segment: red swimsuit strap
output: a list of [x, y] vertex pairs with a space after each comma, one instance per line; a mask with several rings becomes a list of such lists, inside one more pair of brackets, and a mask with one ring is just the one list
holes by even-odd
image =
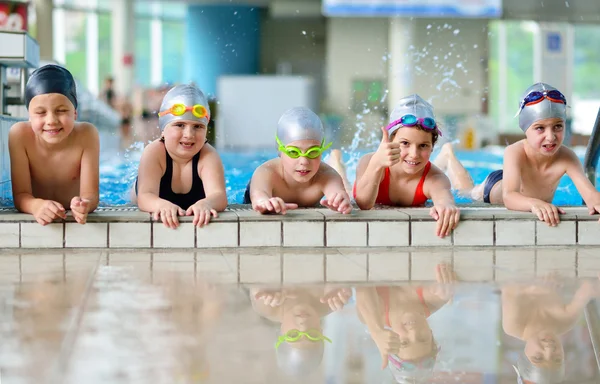
[[431, 167], [431, 162], [428, 162], [425, 167], [424, 170], [423, 174], [418, 184], [416, 189], [415, 194], [413, 201], [412, 206], [420, 206], [425, 204], [427, 200], [427, 195], [426, 197], [423, 191], [423, 186], [427, 175]]

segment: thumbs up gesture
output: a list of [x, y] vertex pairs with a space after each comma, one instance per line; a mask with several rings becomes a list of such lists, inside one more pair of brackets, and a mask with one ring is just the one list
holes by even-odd
[[399, 162], [400, 158], [400, 144], [393, 142], [390, 140], [388, 131], [383, 127], [381, 127], [383, 133], [381, 142], [376, 152], [371, 159], [375, 160], [377, 165], [382, 168], [386, 168], [390, 167]]

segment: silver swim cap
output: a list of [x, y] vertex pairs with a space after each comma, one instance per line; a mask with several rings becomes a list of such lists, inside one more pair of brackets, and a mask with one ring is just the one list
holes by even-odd
[[[419, 119], [431, 118], [435, 122], [435, 118], [432, 105], [416, 94], [412, 94], [399, 100], [390, 114], [389, 123], [387, 127], [389, 135], [391, 135], [402, 126], [400, 120], [404, 115], [413, 115]], [[438, 128], [438, 133], [441, 133]]]
[[[566, 121], [566, 99], [562, 93], [555, 88], [545, 83], [536, 83], [528, 88], [522, 96], [517, 114], [519, 115], [519, 126], [524, 132], [533, 124], [537, 121], [549, 118], [559, 118]], [[524, 105], [531, 102], [533, 104]], [[536, 103], [537, 100], [541, 100]]]
[[[165, 126], [170, 123], [178, 120], [197, 121], [207, 125], [210, 118], [210, 111], [208, 101], [205, 95], [196, 86], [189, 84], [182, 84], [174, 87], [165, 94], [159, 112], [159, 126], [161, 131], [164, 130]], [[170, 110], [175, 104], [182, 104], [186, 107], [190, 108], [196, 105], [200, 105], [205, 108], [207, 115], [206, 117], [198, 117], [190, 110], [185, 111], [182, 115], [178, 116], [171, 113], [162, 114], [165, 112]]]
[[293, 343], [283, 342], [278, 348], [276, 352], [277, 364], [280, 369], [287, 375], [297, 377], [308, 376], [317, 371], [322, 362], [324, 351], [324, 345], [323, 341], [319, 341], [310, 347], [306, 348], [300, 348], [294, 347]]
[[314, 112], [307, 108], [303, 107], [296, 107], [286, 111], [281, 117], [278, 122], [277, 131], [277, 136], [283, 145], [286, 145], [291, 142], [301, 140], [314, 140], [322, 143], [324, 136], [324, 129], [321, 120]]

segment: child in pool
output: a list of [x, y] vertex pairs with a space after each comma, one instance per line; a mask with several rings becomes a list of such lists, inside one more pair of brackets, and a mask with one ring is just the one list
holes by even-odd
[[333, 288], [325, 286], [325, 288], [298, 288], [271, 290], [267, 289], [252, 289], [250, 293], [253, 309], [261, 316], [273, 322], [281, 324], [280, 329], [281, 333], [275, 345], [278, 366], [286, 373], [293, 376], [305, 376], [311, 374], [318, 368], [322, 361], [325, 342], [331, 343], [330, 339], [323, 335], [322, 318], [334, 312], [342, 309], [352, 296], [352, 290], [348, 288]]
[[376, 204], [403, 206], [423, 206], [429, 198], [434, 202], [429, 214], [437, 221], [436, 235], [446, 237], [458, 225], [460, 213], [455, 204], [450, 183], [446, 175], [429, 161], [433, 147], [441, 133], [435, 120], [432, 106], [415, 93], [400, 100], [390, 115], [390, 122], [387, 127], [382, 128], [383, 134], [382, 140], [376, 152], [364, 155], [360, 160], [357, 167], [357, 177], [353, 192], [356, 202], [361, 209], [371, 209]]
[[150, 144], [144, 149], [139, 166], [139, 173], [132, 198], [142, 211], [154, 213], [154, 220], [161, 219], [166, 227], [177, 228], [179, 224], [178, 216], [194, 216], [193, 225], [200, 227], [209, 223], [211, 217], [217, 217], [217, 212], [223, 211], [227, 204], [223, 165], [217, 151], [206, 141], [207, 127], [210, 117], [208, 101], [203, 93], [193, 85], [176, 85], [165, 95], [158, 114], [161, 137]]
[[279, 157], [268, 161], [258, 167], [254, 173], [245, 193], [244, 200], [245, 205], [251, 203], [254, 210], [261, 213], [278, 213], [285, 214], [288, 209], [294, 209], [298, 207], [312, 207], [319, 203], [335, 211], [345, 214], [351, 213], [352, 208], [350, 198], [345, 190], [340, 175], [330, 166], [321, 162], [321, 155], [331, 144], [325, 145], [324, 131], [322, 123], [318, 116], [308, 108], [298, 107], [286, 111], [281, 117], [278, 123], [276, 140], [279, 146]]
[[69, 207], [77, 223], [86, 223], [88, 213], [92, 212], [97, 208], [99, 197], [99, 136], [96, 128], [90, 123], [75, 121], [77, 117], [77, 98], [75, 81], [67, 69], [54, 65], [46, 65], [34, 71], [27, 83], [25, 91], [25, 105], [28, 110], [29, 120], [25, 122], [18, 122], [11, 127], [9, 134], [9, 148], [13, 197], [15, 206], [19, 211], [32, 214], [37, 222], [42, 225], [50, 224], [54, 219], [66, 219], [65, 207]]
[[455, 187], [476, 199], [488, 203], [505, 205], [507, 209], [531, 212], [551, 226], [556, 226], [560, 222], [559, 214], [565, 212], [551, 203], [561, 178], [566, 174], [571, 178], [586, 204], [590, 214], [600, 213], [600, 195], [585, 175], [580, 161], [572, 150], [562, 145], [564, 137], [567, 101], [560, 91], [546, 83], [537, 83], [526, 89], [519, 106], [519, 126], [524, 131], [526, 138], [508, 146], [505, 151], [503, 169], [491, 173], [481, 185], [473, 188], [473, 181], [455, 156], [449, 143], [445, 146], [436, 161], [443, 169], [447, 168]]
[[366, 287], [356, 288], [356, 304], [360, 321], [366, 325], [380, 353], [382, 360], [382, 368], [390, 367], [396, 379], [400, 382], [408, 382], [417, 379], [431, 378], [439, 349], [427, 320], [429, 316], [445, 305], [453, 297], [453, 285], [456, 281], [456, 276], [451, 267], [445, 264], [436, 265], [436, 276], [437, 284], [424, 287], [404, 286]]
[[504, 332], [510, 336], [525, 341], [525, 347], [518, 359], [516, 369], [523, 382], [548, 383], [559, 383], [563, 381], [565, 373], [564, 358], [564, 350], [559, 336], [566, 334], [580, 318], [586, 305], [595, 297], [600, 297], [600, 282], [587, 280], [582, 283], [573, 297], [570, 303], [566, 304], [561, 297], [559, 292], [550, 284], [552, 279], [546, 279], [549, 281], [532, 284], [522, 284], [514, 283], [504, 286], [501, 291], [502, 303], [502, 324]]

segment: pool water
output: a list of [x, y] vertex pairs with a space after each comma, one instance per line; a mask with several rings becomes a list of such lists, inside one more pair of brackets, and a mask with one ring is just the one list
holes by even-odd
[[[130, 205], [130, 190], [136, 177], [141, 150], [134, 150], [121, 155], [108, 155], [102, 156], [100, 166], [100, 200], [102, 206]], [[230, 204], [242, 203], [245, 189], [255, 169], [261, 164], [267, 160], [277, 156], [276, 151], [247, 152], [220, 152], [224, 165], [228, 200]], [[497, 147], [478, 151], [456, 151], [457, 156], [471, 175], [476, 184], [481, 183], [492, 170], [502, 169], [503, 148]], [[561, 179], [553, 202], [558, 205], [581, 205], [582, 201], [580, 196], [570, 178], [566, 176]], [[354, 182], [356, 173], [356, 165], [359, 158], [366, 152], [358, 152], [350, 154], [344, 153], [344, 161], [347, 165], [348, 177], [350, 182]], [[454, 194], [458, 203], [470, 203], [470, 199]], [[10, 201], [2, 205], [13, 205]], [[581, 160], [583, 160], [583, 153], [579, 153]], [[600, 185], [600, 178], [596, 184]]]

